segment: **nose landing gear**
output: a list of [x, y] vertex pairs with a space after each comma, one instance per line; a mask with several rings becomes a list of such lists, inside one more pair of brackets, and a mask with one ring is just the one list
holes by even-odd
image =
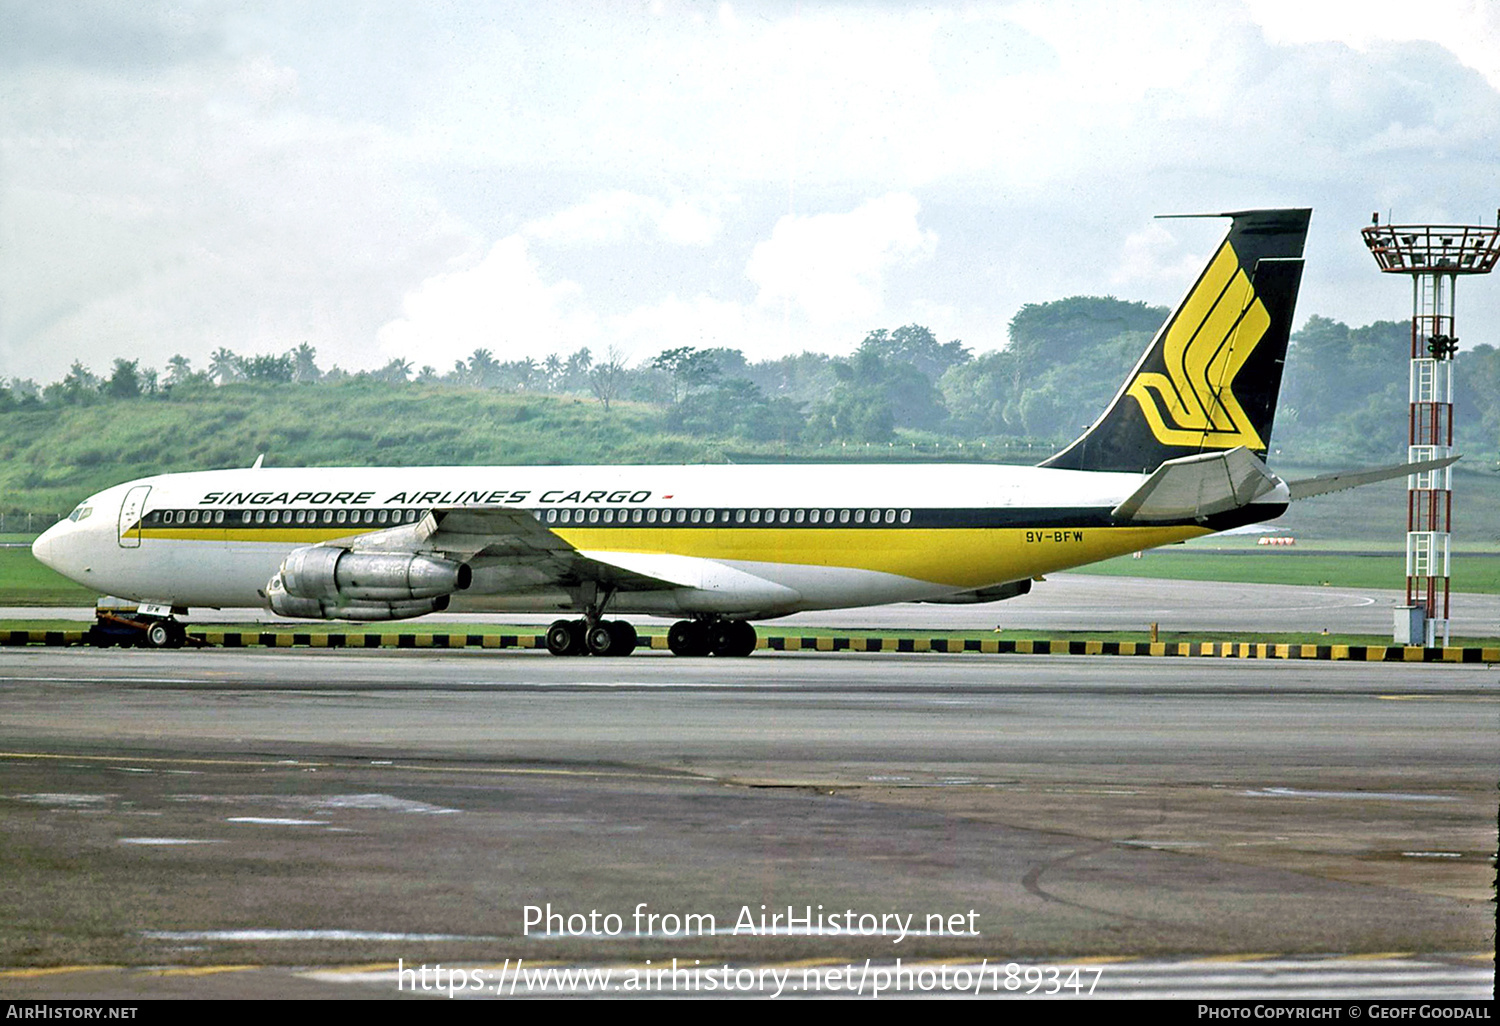
[[188, 642], [186, 628], [173, 617], [140, 612], [129, 606], [102, 605], [96, 606], [96, 620], [85, 636], [88, 643], [94, 647], [104, 648], [113, 646], [161, 649], [181, 648]]

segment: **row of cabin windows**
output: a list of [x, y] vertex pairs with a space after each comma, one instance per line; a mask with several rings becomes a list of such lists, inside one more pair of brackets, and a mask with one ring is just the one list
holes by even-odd
[[536, 512], [537, 518], [549, 524], [669, 524], [720, 525], [837, 524], [874, 525], [878, 524], [911, 523], [911, 511], [890, 509], [753, 509], [635, 509], [554, 509]]
[[[548, 524], [610, 524], [777, 525], [792, 524], [853, 525], [908, 524], [911, 520], [910, 509], [732, 509], [597, 509], [565, 509], [533, 510], [533, 517]], [[362, 525], [397, 525], [416, 522], [422, 514], [419, 510], [354, 509], [294, 510], [192, 510], [156, 510], [146, 516], [147, 525]]]
[[189, 510], [157, 510], [147, 515], [145, 520], [148, 525], [186, 524], [191, 525], [278, 525], [338, 525], [342, 524], [393, 525], [416, 522], [421, 515], [421, 511], [414, 509], [401, 510], [349, 509], [300, 510], [234, 510]]

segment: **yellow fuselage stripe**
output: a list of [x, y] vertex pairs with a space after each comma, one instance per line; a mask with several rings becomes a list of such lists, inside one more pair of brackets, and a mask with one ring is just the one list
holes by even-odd
[[[845, 568], [886, 573], [947, 586], [976, 588], [995, 583], [1021, 579], [1208, 534], [1209, 530], [1197, 526], [1034, 528], [791, 528], [557, 527], [555, 533], [573, 547], [586, 551], [676, 555], [730, 562], [748, 562]], [[224, 543], [280, 543], [292, 548], [351, 536], [349, 530], [208, 528], [144, 528], [144, 540], [186, 540]]]

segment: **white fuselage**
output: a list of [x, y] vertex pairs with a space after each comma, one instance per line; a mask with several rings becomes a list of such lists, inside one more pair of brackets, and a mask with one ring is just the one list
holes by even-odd
[[[75, 581], [108, 595], [180, 607], [264, 607], [268, 582], [292, 550], [412, 522], [434, 507], [499, 507], [525, 510], [577, 550], [646, 574], [663, 567], [680, 588], [618, 593], [611, 608], [621, 612], [774, 616], [798, 611], [944, 598], [1207, 533], [1198, 523], [1119, 527], [1109, 511], [1140, 486], [1146, 475], [989, 465], [911, 465], [594, 466], [246, 469], [161, 475], [115, 486], [90, 498], [35, 542], [36, 557]], [[532, 586], [505, 576], [503, 562], [490, 570], [476, 564], [474, 585], [459, 597], [470, 607], [546, 611], [570, 608], [577, 596], [547, 581]], [[1284, 496], [1274, 496], [1253, 519], [1269, 519], [1284, 509]]]

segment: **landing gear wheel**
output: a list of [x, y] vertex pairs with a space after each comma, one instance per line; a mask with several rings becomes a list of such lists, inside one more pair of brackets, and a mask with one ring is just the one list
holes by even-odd
[[683, 620], [674, 623], [668, 632], [668, 647], [677, 656], [706, 656], [710, 650], [709, 626], [700, 622]]
[[612, 631], [616, 642], [608, 654], [622, 656], [632, 654], [636, 649], [639, 635], [633, 625], [626, 621], [618, 620], [612, 622]]
[[557, 656], [581, 655], [585, 650], [585, 622], [580, 620], [559, 620], [550, 625], [545, 636], [546, 645], [550, 653]]
[[601, 621], [586, 630], [585, 643], [589, 652], [597, 656], [616, 656], [630, 654], [635, 649], [636, 633], [632, 625], [624, 621]]
[[174, 648], [180, 648], [184, 646], [187, 635], [185, 626], [174, 620], [168, 620], [167, 622], [171, 636], [169, 647]]
[[173, 642], [176, 636], [171, 623], [163, 620], [158, 620], [150, 623], [144, 632], [143, 638], [145, 647], [157, 649], [164, 649], [170, 647], [174, 647]]
[[748, 622], [741, 620], [729, 620], [714, 622], [709, 631], [709, 643], [713, 655], [723, 657], [743, 657], [752, 653], [756, 645], [756, 632]]

